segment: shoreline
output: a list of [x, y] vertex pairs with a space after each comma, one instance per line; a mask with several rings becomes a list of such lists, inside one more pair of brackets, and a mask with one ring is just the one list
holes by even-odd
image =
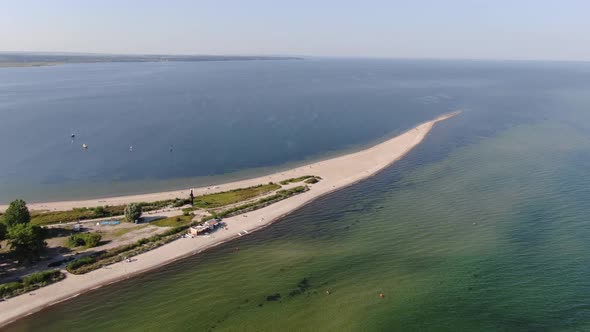
[[[295, 196], [255, 211], [224, 219], [229, 230], [222, 229], [208, 236], [200, 236], [194, 239], [182, 238], [134, 257], [138, 260], [131, 263], [121, 262], [81, 275], [74, 275], [67, 273], [66, 279], [34, 291], [34, 295], [22, 295], [14, 297], [0, 303], [0, 328], [31, 314], [58, 303], [121, 280], [124, 280], [210, 249], [239, 237], [249, 234], [265, 227], [321, 197], [354, 184], [375, 175], [402, 158], [425, 139], [436, 123], [451, 118], [461, 112], [454, 112], [418, 125], [393, 138], [357, 152], [313, 163], [270, 175], [220, 185], [193, 189], [196, 196], [274, 181], [278, 182], [285, 179], [305, 175], [314, 175], [322, 177], [322, 181], [313, 185], [309, 191]], [[30, 204], [30, 209], [70, 209], [74, 207], [84, 207], [126, 204], [131, 202], [167, 199], [189, 194], [190, 189], [178, 191], [77, 201]]]

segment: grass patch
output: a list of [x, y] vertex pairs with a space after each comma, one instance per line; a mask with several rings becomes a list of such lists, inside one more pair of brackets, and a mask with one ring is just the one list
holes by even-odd
[[0, 285], [0, 298], [7, 298], [22, 294], [30, 291], [50, 284], [65, 278], [64, 274], [58, 270], [50, 270], [31, 274], [22, 278], [23, 279], [13, 282], [5, 283]]
[[174, 227], [184, 225], [191, 222], [193, 217], [192, 215], [182, 215], [180, 216], [176, 216], [163, 219], [160, 219], [150, 223], [152, 225], [158, 226], [161, 227]]
[[[76, 221], [92, 219], [112, 217], [124, 215], [124, 210], [126, 205], [118, 205], [114, 206], [101, 206], [93, 208], [75, 208], [71, 210], [63, 211], [31, 211], [31, 223], [37, 225], [47, 225], [51, 224], [72, 222]], [[191, 203], [189, 199], [182, 199], [176, 198], [174, 199], [157, 201], [153, 202], [141, 202], [136, 204], [141, 205], [143, 213], [144, 212], [161, 209], [167, 206], [178, 207]]]
[[118, 206], [107, 206], [103, 207], [101, 206], [94, 208], [77, 208], [66, 211], [51, 211], [47, 212], [41, 211], [31, 211], [31, 223], [37, 225], [46, 225], [50, 224], [72, 222], [82, 220], [92, 219], [115, 216], [122, 215], [125, 206], [122, 205]]
[[321, 178], [316, 176], [315, 177], [309, 178], [304, 181], [304, 183], [309, 184], [314, 184], [319, 182]]
[[[305, 182], [308, 183], [315, 183], [319, 182], [320, 178], [320, 177], [315, 176], [311, 175], [306, 175], [300, 177], [287, 179], [279, 182], [282, 185], [287, 185], [291, 183], [295, 183], [300, 182], [306, 180]], [[316, 182], [311, 182], [311, 181], [315, 181]]]
[[112, 237], [120, 237], [132, 231], [138, 230], [144, 228], [148, 226], [149, 225], [143, 225], [135, 227], [121, 228], [106, 234], [109, 235]]
[[229, 217], [240, 214], [256, 210], [267, 206], [295, 195], [309, 190], [308, 186], [298, 186], [293, 188], [284, 190], [279, 190], [273, 195], [260, 199], [256, 201], [240, 205], [220, 212], [214, 213], [210, 216], [203, 217], [201, 220], [203, 222], [211, 219], [217, 217], [223, 218], [224, 217]]
[[281, 186], [270, 182], [269, 184], [237, 189], [229, 191], [211, 194], [195, 197], [194, 202], [194, 207], [205, 208], [214, 208], [228, 205], [240, 202], [281, 188]]

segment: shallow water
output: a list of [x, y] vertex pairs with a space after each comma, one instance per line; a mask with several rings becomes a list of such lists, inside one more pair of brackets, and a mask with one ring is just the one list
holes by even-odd
[[8, 327], [7, 331], [201, 330], [248, 331], [305, 330], [313, 331], [470, 330], [499, 331], [588, 330], [590, 326], [590, 285], [587, 281], [590, 263], [590, 219], [590, 168], [590, 97], [586, 96], [590, 74], [584, 65], [509, 64], [478, 64], [478, 73], [488, 72], [486, 89], [475, 86], [470, 94], [464, 91], [465, 113], [436, 127], [425, 141], [404, 159], [374, 177], [316, 201], [267, 228], [207, 252], [138, 277], [99, 289], [31, 316]]

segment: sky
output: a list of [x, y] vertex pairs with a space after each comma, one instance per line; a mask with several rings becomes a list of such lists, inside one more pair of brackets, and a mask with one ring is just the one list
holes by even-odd
[[405, 1], [387, 0], [195, 0], [191, 1], [177, 0], [0, 0], [0, 51], [73, 52], [135, 54], [227, 54], [338, 56], [402, 58], [512, 59], [573, 60], [590, 61], [590, 0], [411, 0]]

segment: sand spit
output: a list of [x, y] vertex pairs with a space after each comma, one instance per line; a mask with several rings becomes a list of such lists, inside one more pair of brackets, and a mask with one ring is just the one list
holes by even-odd
[[[460, 113], [455, 111], [419, 125], [396, 137], [361, 151], [314, 163], [266, 176], [215, 186], [194, 189], [196, 195], [256, 185], [306, 175], [316, 175], [322, 177], [322, 181], [312, 186], [311, 190], [255, 211], [246, 214], [224, 219], [228, 229], [222, 229], [208, 236], [200, 236], [194, 239], [182, 238], [148, 252], [135, 256], [133, 262], [121, 262], [81, 275], [74, 275], [67, 273], [66, 279], [34, 291], [34, 295], [25, 294], [0, 302], [0, 327], [19, 318], [101, 286], [122, 280], [205, 250], [238, 237], [247, 235], [258, 229], [266, 226], [323, 195], [338, 190], [374, 175], [401, 158], [424, 139], [436, 123], [452, 117]], [[75, 207], [87, 207], [103, 205], [117, 205], [140, 201], [151, 201], [188, 196], [190, 189], [187, 190], [89, 200], [30, 204], [28, 208], [35, 209], [66, 210]], [[6, 207], [0, 205], [0, 210]]]

